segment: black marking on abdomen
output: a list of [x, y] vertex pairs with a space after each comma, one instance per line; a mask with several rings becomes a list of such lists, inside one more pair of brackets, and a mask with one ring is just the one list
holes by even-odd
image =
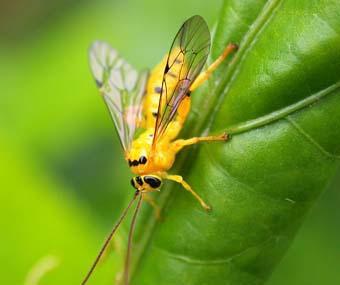
[[154, 88], [154, 90], [157, 94], [161, 94], [162, 88], [158, 86]]

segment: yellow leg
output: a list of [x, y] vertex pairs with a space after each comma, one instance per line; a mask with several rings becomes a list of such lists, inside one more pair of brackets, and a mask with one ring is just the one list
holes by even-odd
[[145, 193], [143, 195], [143, 200], [150, 204], [154, 209], [155, 213], [157, 219], [161, 219], [161, 212], [160, 208], [155, 201], [149, 194]]
[[239, 47], [235, 44], [229, 44], [225, 49], [221, 55], [203, 72], [199, 75], [193, 83], [190, 88], [190, 92], [194, 91], [196, 89], [203, 83], [208, 79], [211, 74], [226, 58], [230, 53], [238, 48]]
[[213, 136], [199, 137], [195, 137], [188, 139], [179, 139], [177, 140], [172, 143], [172, 146], [175, 152], [177, 152], [181, 150], [184, 146], [187, 146], [199, 143], [200, 142], [219, 141], [225, 141], [228, 139], [228, 135], [225, 133], [221, 134], [223, 135]]
[[208, 211], [211, 210], [211, 207], [207, 205], [204, 201], [191, 187], [188, 183], [184, 181], [182, 176], [178, 175], [172, 175], [164, 174], [162, 177], [165, 179], [171, 180], [176, 182], [182, 185], [184, 189], [185, 189], [191, 193], [199, 202], [204, 209]]

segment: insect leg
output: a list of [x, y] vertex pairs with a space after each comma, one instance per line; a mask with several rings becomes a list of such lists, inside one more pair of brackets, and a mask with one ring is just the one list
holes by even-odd
[[159, 206], [157, 204], [153, 197], [152, 198], [149, 194], [145, 193], [143, 195], [143, 200], [150, 204], [154, 209], [155, 213], [157, 219], [160, 220], [161, 218], [161, 210]]
[[184, 181], [183, 177], [179, 175], [173, 175], [165, 174], [163, 177], [163, 178], [174, 181], [182, 185], [184, 189], [190, 192], [198, 201], [204, 209], [208, 211], [211, 210], [211, 207], [207, 205], [204, 201], [191, 187], [186, 181]]
[[228, 44], [228, 45], [220, 56], [204, 71], [198, 76], [191, 86], [190, 89], [191, 92], [195, 90], [196, 89], [208, 79], [211, 74], [227, 57], [230, 53], [238, 48], [239, 47], [235, 44]]
[[199, 137], [195, 137], [188, 139], [179, 139], [175, 141], [172, 143], [172, 147], [176, 153], [177, 152], [180, 151], [183, 147], [199, 143], [200, 142], [219, 141], [224, 141], [228, 140], [228, 135], [225, 133], [221, 134], [223, 135], [213, 136]]

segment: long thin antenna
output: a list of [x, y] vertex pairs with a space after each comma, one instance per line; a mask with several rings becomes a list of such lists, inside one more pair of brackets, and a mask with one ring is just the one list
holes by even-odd
[[137, 197], [140, 193], [139, 191], [136, 191], [133, 197], [126, 208], [125, 208], [117, 222], [113, 228], [111, 232], [104, 243], [92, 266], [84, 279], [81, 284], [81, 285], [85, 285], [93, 272], [99, 261], [104, 252], [112, 238], [114, 234], [125, 217], [128, 212], [128, 211]]
[[128, 239], [128, 244], [125, 262], [124, 271], [124, 284], [127, 285], [129, 284], [129, 274], [130, 256], [131, 248], [132, 244], [132, 240], [135, 228], [136, 219], [140, 208], [141, 206], [143, 196], [141, 194], [140, 196], [131, 222]]

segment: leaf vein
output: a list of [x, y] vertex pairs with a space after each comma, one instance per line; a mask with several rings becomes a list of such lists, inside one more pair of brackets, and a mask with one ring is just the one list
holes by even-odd
[[229, 9], [231, 12], [235, 17], [236, 18], [245, 26], [247, 27], [251, 27], [250, 26], [245, 20], [241, 18], [235, 10], [233, 6], [232, 7], [231, 3]]
[[289, 115], [298, 111], [304, 108], [309, 107], [313, 104], [317, 102], [324, 97], [331, 95], [340, 90], [340, 82], [336, 82], [336, 83], [298, 102], [291, 105], [262, 116], [255, 119], [239, 123], [225, 129], [219, 132], [225, 131], [229, 134], [239, 134], [253, 129], [262, 127], [278, 120], [283, 119]]
[[336, 159], [340, 159], [340, 156], [338, 155], [333, 154], [328, 151], [315, 140], [311, 135], [307, 133], [307, 131], [303, 129], [303, 127], [297, 123], [294, 119], [289, 116], [288, 115], [285, 119], [302, 135], [305, 139], [313, 145], [324, 155], [329, 158]]
[[233, 254], [226, 258], [206, 259], [204, 259], [192, 257], [185, 255], [172, 252], [169, 251], [163, 248], [157, 247], [153, 247], [156, 249], [166, 256], [183, 262], [188, 264], [195, 265], [218, 265], [232, 263], [234, 259], [235, 259], [245, 254], [249, 251], [253, 250], [256, 247], [261, 247], [273, 241], [277, 242], [278, 241], [280, 236], [275, 236], [273, 235], [261, 242], [255, 245], [251, 245], [245, 248], [238, 252]]
[[[250, 192], [256, 195], [269, 200], [271, 201], [278, 202], [282, 203], [282, 202], [286, 204], [288, 201], [291, 205], [292, 201], [291, 203], [292, 200], [287, 200], [287, 198], [283, 199], [274, 198], [274, 197], [265, 192], [261, 192], [257, 191], [254, 187], [244, 182], [240, 181], [240, 179], [234, 176], [232, 176], [228, 170], [222, 167], [218, 161], [216, 160], [216, 156], [207, 149], [209, 148], [205, 148], [207, 153], [207, 157], [209, 160], [211, 165], [219, 172], [223, 175], [227, 177], [235, 183], [240, 184], [238, 185], [243, 186], [244, 191]], [[296, 201], [293, 202], [296, 203]]]

